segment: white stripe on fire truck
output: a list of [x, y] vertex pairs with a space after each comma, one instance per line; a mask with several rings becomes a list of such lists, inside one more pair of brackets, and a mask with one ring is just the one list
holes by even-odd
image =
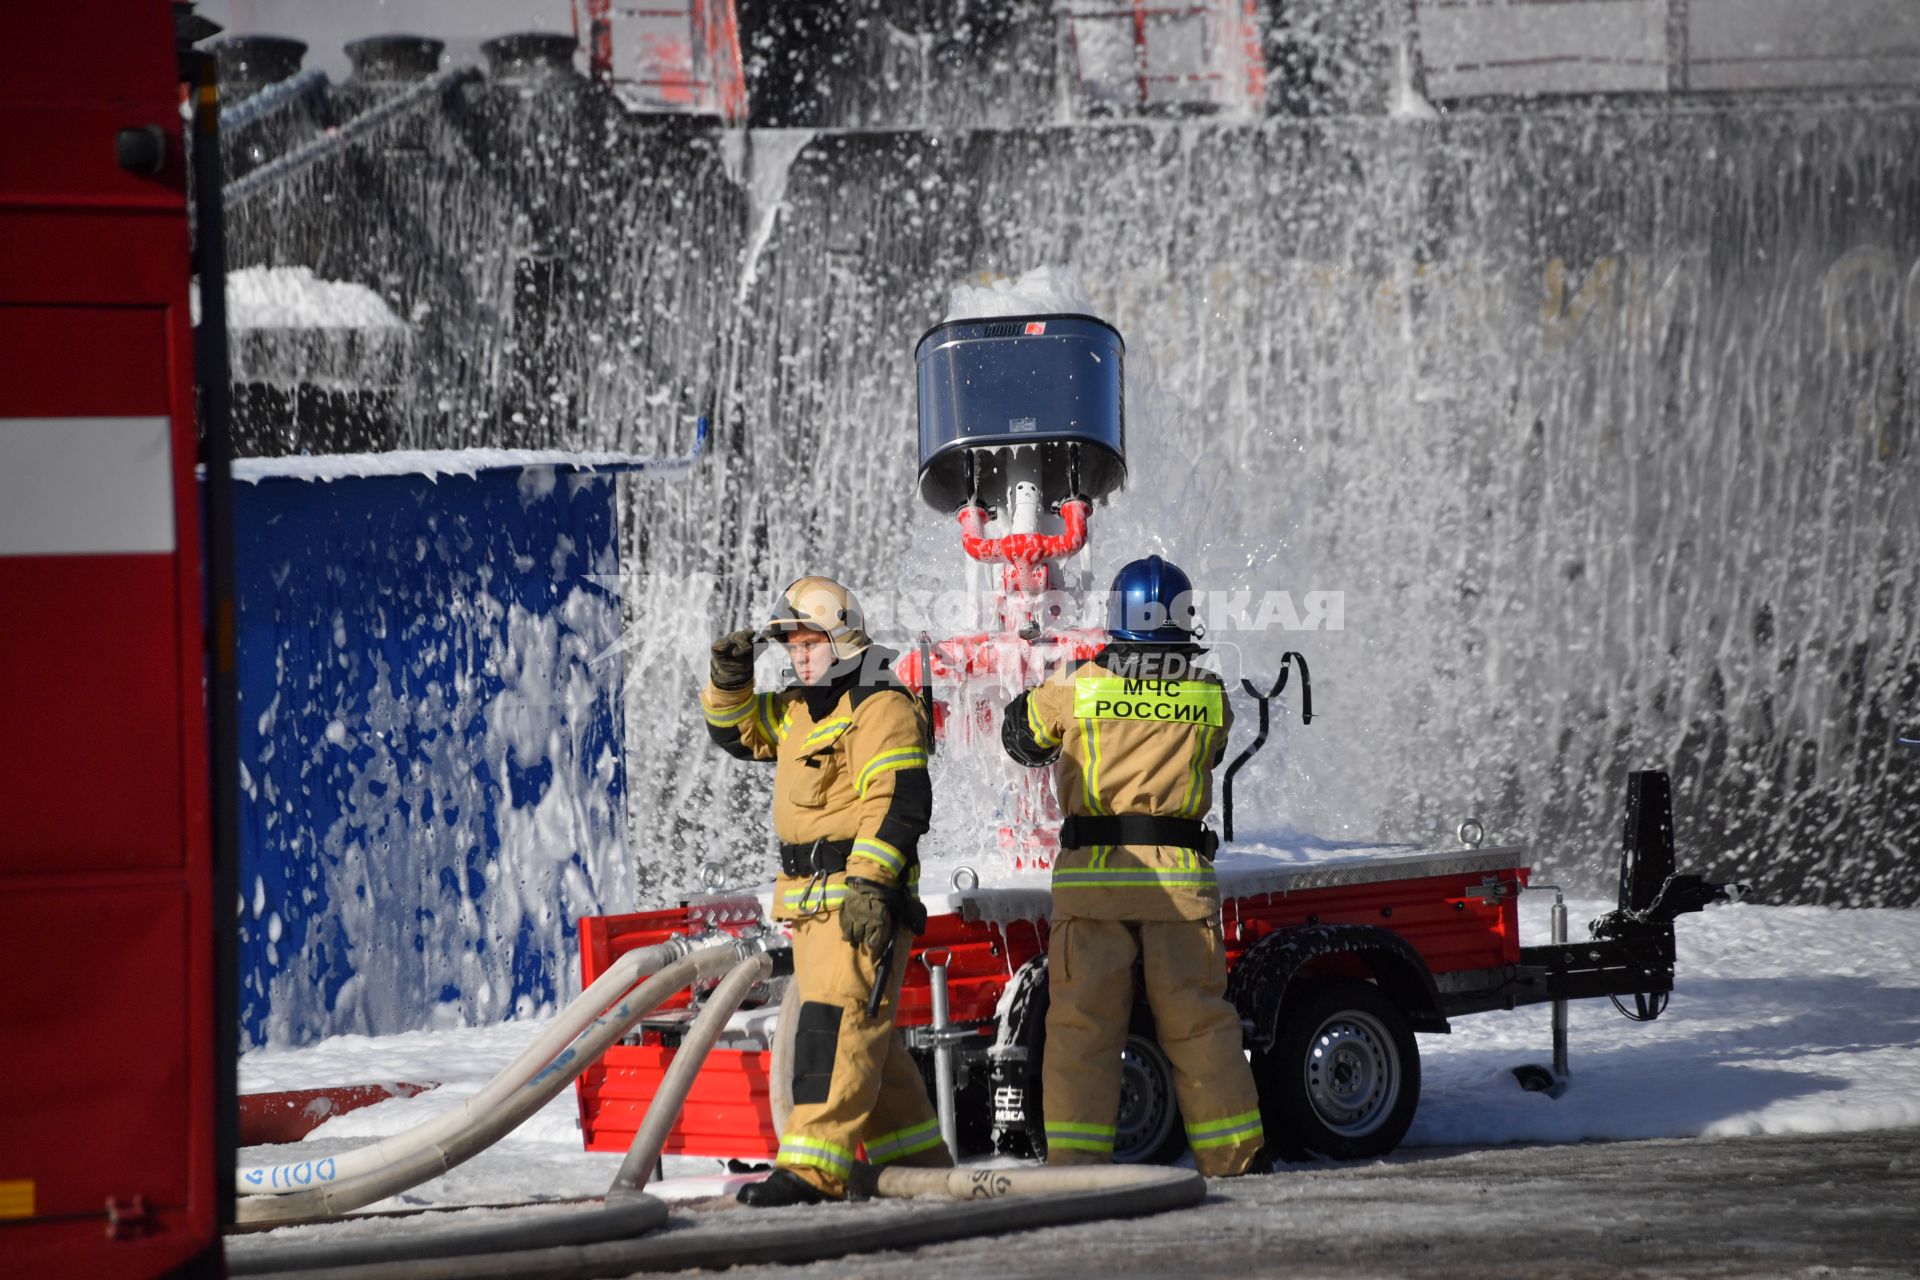
[[170, 421], [166, 416], [105, 418], [0, 418], [0, 556], [118, 554], [172, 552], [176, 543]]

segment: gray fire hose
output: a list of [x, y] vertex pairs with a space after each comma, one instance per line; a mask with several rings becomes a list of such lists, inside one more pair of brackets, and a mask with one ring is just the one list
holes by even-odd
[[240, 1223], [283, 1222], [335, 1216], [390, 1196], [455, 1167], [504, 1136], [554, 1097], [661, 1002], [690, 983], [715, 975], [740, 962], [740, 954], [731, 944], [703, 948], [657, 972], [593, 1022], [566, 1050], [497, 1106], [452, 1135], [407, 1150], [383, 1166], [368, 1173], [289, 1195], [245, 1197], [237, 1205], [236, 1218]]
[[682, 937], [657, 946], [638, 949], [620, 956], [602, 975], [562, 1010], [532, 1044], [459, 1108], [392, 1137], [333, 1157], [237, 1169], [236, 1190], [241, 1197], [284, 1195], [310, 1190], [318, 1181], [340, 1182], [386, 1167], [481, 1120], [549, 1064], [558, 1053], [581, 1034], [595, 1018], [647, 976], [692, 953], [694, 945]]
[[[1076, 1222], [1155, 1213], [1197, 1204], [1205, 1196], [1205, 1181], [1196, 1171], [1142, 1166], [1093, 1166], [1064, 1169], [882, 1169], [870, 1181], [879, 1197], [953, 1197], [967, 1202], [866, 1221], [831, 1210], [812, 1210], [802, 1222], [781, 1215], [727, 1222], [636, 1239], [667, 1222], [666, 1205], [641, 1191], [700, 1066], [750, 988], [776, 970], [774, 957], [720, 946], [704, 948], [656, 973], [596, 1021], [547, 1068], [471, 1129], [386, 1169], [320, 1191], [253, 1201], [275, 1210], [300, 1208], [307, 1217], [334, 1214], [416, 1183], [488, 1146], [538, 1108], [674, 990], [732, 966], [683, 1041], [602, 1208], [482, 1227], [285, 1246], [228, 1241], [230, 1274], [340, 1280], [345, 1267], [359, 1280], [570, 1280], [753, 1263], [796, 1263]], [[776, 1053], [775, 1077], [792, 1062], [789, 1053]]]
[[642, 1190], [657, 1166], [671, 1128], [677, 1119], [699, 1071], [727, 1023], [756, 984], [784, 970], [786, 975], [792, 972], [792, 952], [784, 949], [777, 956], [768, 952], [755, 955], [736, 966], [720, 983], [683, 1039], [629, 1148], [629, 1152], [606, 1195], [610, 1205]]
[[[960, 1170], [887, 1169], [878, 1176], [882, 1194], [966, 1197], [964, 1202], [875, 1217], [818, 1207], [798, 1216], [742, 1217], [728, 1212], [712, 1225], [677, 1229], [644, 1238], [550, 1247], [531, 1244], [534, 1224], [528, 1224], [529, 1248], [464, 1248], [459, 1255], [403, 1259], [394, 1252], [403, 1243], [386, 1236], [358, 1242], [354, 1260], [273, 1272], [284, 1280], [342, 1280], [337, 1266], [354, 1265], [353, 1280], [594, 1280], [647, 1272], [820, 1261], [871, 1251], [908, 1249], [946, 1241], [1111, 1218], [1141, 1216], [1197, 1205], [1206, 1195], [1205, 1180], [1194, 1170], [1144, 1166], [1089, 1166], [1076, 1168]], [[435, 1244], [454, 1245], [466, 1233], [438, 1232]], [[661, 1202], [638, 1194], [621, 1207]], [[383, 1248], [392, 1261], [374, 1259]]]
[[792, 1105], [793, 1058], [801, 1000], [797, 983], [789, 983], [775, 1025], [770, 1051], [769, 1072], [770, 1109], [775, 1133], [784, 1133]]
[[516, 1256], [527, 1250], [573, 1247], [641, 1236], [664, 1225], [669, 1215], [668, 1205], [654, 1197], [640, 1197], [622, 1203], [490, 1225], [379, 1236], [333, 1242], [321, 1240], [287, 1244], [240, 1239], [226, 1242], [227, 1274], [233, 1276], [302, 1274], [341, 1277], [340, 1268], [386, 1267], [441, 1258], [480, 1255]]

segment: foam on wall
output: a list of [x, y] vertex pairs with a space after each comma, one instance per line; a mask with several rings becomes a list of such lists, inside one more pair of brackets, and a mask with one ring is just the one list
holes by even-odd
[[236, 486], [242, 767], [241, 1021], [244, 1043], [303, 1043], [341, 1032], [377, 1033], [534, 1015], [552, 1006], [574, 978], [576, 918], [631, 903], [624, 842], [625, 788], [620, 661], [600, 660], [621, 632], [621, 601], [599, 584], [619, 574], [612, 475], [575, 474], [559, 485], [553, 466], [516, 466], [467, 474], [348, 474], [327, 482], [267, 474]]

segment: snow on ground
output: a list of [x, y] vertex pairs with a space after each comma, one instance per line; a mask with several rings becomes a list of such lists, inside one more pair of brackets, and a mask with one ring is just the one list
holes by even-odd
[[[1920, 912], [1735, 905], [1680, 918], [1675, 990], [1669, 1010], [1650, 1025], [1628, 1022], [1604, 998], [1570, 1005], [1570, 1089], [1558, 1100], [1518, 1090], [1509, 1067], [1552, 1060], [1549, 1005], [1459, 1019], [1452, 1037], [1421, 1037], [1424, 1093], [1407, 1146], [1851, 1131], [1920, 1125]], [[1523, 897], [1522, 936], [1528, 943], [1545, 942], [1548, 894]], [[1584, 921], [1603, 913], [1612, 903], [1570, 902], [1570, 937], [1585, 937]]]
[[[1827, 1132], [1920, 1126], [1920, 911], [1854, 910], [1738, 904], [1680, 920], [1676, 989], [1670, 1009], [1651, 1025], [1626, 1021], [1604, 999], [1574, 1003], [1571, 1018], [1572, 1087], [1558, 1100], [1522, 1091], [1510, 1072], [1515, 1065], [1551, 1060], [1548, 1006], [1457, 1019], [1452, 1036], [1421, 1036], [1424, 1092], [1406, 1147]], [[380, 1037], [341, 1036], [307, 1048], [256, 1050], [241, 1059], [243, 1093], [381, 1080], [440, 1080], [442, 1088], [336, 1117], [295, 1146], [245, 1150], [242, 1163], [305, 1159], [385, 1137], [459, 1105], [537, 1035], [542, 1023], [523, 1022]], [[373, 1208], [469, 1204], [597, 1196], [613, 1177], [621, 1156], [583, 1152], [570, 1088], [503, 1142], [450, 1173]], [[680, 1188], [683, 1194], [712, 1194], [721, 1168], [716, 1160], [668, 1158], [668, 1178], [699, 1177]], [[1549, 894], [1531, 893], [1522, 900], [1523, 940], [1546, 942]], [[1577, 900], [1570, 904], [1573, 937], [1612, 904]]]

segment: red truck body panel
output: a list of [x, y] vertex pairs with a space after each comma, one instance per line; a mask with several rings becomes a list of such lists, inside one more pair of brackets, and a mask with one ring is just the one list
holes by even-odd
[[[0, 62], [0, 325], [0, 514], [0, 594], [11, 616], [0, 632], [0, 722], [13, 745], [0, 779], [0, 970], [13, 976], [0, 1000], [9, 1066], [0, 1115], [0, 1273], [21, 1276], [153, 1276], [193, 1261], [218, 1268], [214, 936], [196, 423], [188, 287], [191, 272], [179, 81], [170, 3], [75, 0], [11, 10]], [[158, 129], [167, 153], [159, 173], [131, 173], [116, 161], [116, 134], [126, 128]]]

